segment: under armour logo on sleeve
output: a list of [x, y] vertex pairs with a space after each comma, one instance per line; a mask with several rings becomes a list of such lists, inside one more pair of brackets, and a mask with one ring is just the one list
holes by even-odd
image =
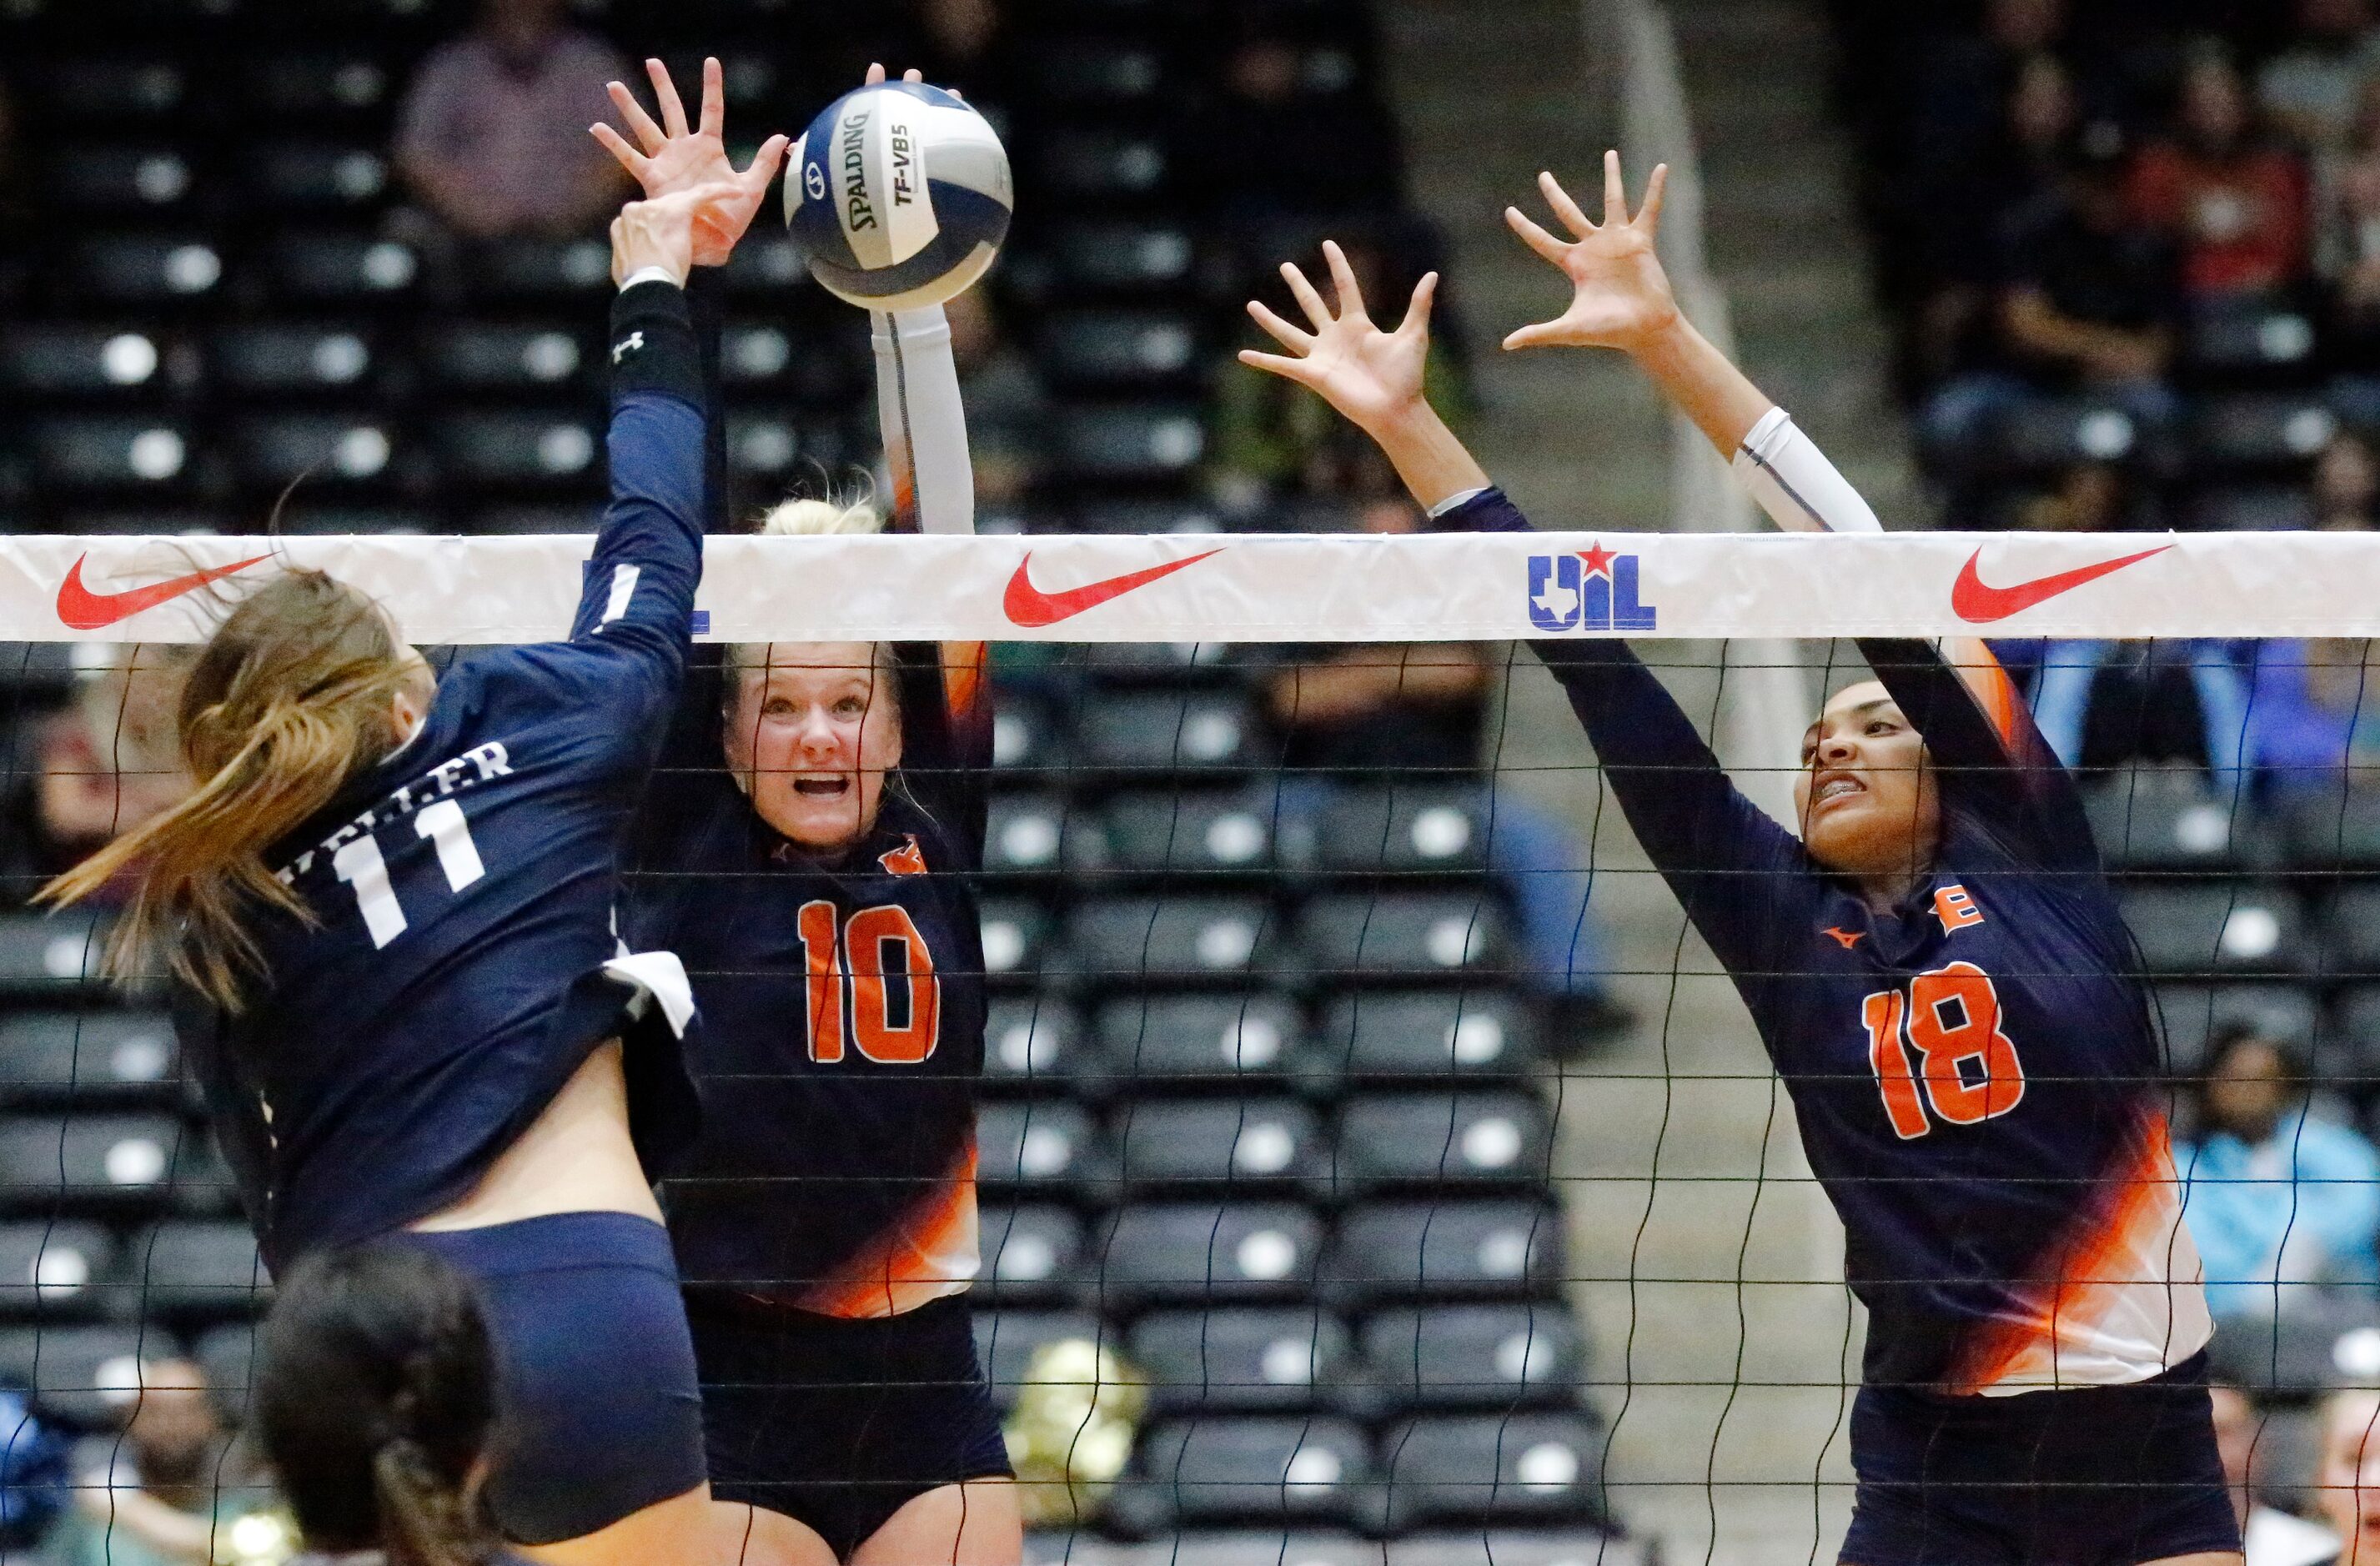
[[611, 354], [613, 363], [617, 367], [628, 354], [641, 350], [645, 345], [644, 334], [639, 330], [633, 332], [624, 340], [613, 346]]

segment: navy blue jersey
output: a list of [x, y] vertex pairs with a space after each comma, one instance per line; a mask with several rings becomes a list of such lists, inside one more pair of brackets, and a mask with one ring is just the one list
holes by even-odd
[[978, 1270], [973, 1092], [982, 1062], [985, 1005], [978, 917], [970, 880], [982, 860], [990, 729], [980, 643], [964, 645], [904, 652], [904, 763], [887, 783], [877, 825], [846, 853], [823, 862], [795, 846], [764, 822], [723, 770], [717, 691], [689, 686], [680, 734], [648, 798], [648, 842], [631, 901], [633, 933], [684, 957], [704, 1020], [689, 1062], [704, 1103], [703, 1133], [663, 1193], [682, 1274], [690, 1287], [726, 1287], [829, 1316], [893, 1316], [966, 1287]]
[[[265, 965], [240, 1014], [226, 1015], [186, 994], [179, 1019], [268, 1265], [276, 1271], [310, 1251], [390, 1232], [460, 1200], [603, 1039], [624, 1033], [641, 991], [605, 965], [625, 952], [613, 928], [627, 829], [682, 684], [700, 562], [703, 414], [684, 398], [645, 389], [618, 397], [609, 434], [613, 498], [585, 572], [585, 590], [567, 642], [503, 649], [463, 659], [443, 677], [424, 724], [406, 746], [352, 781], [328, 807], [266, 854], [267, 863], [300, 897], [315, 923], [275, 911], [251, 920]], [[657, 1014], [632, 1030], [632, 1084], [667, 1083], [674, 1057]], [[653, 1131], [651, 1094], [636, 1093], [641, 1133]]]
[[[1532, 642], [1564, 687], [1636, 835], [1737, 987], [1794, 1102], [1808, 1159], [1847, 1229], [1849, 1281], [1871, 1312], [1864, 1371], [1869, 1382], [1971, 1392], [2141, 1381], [2191, 1357], [2212, 1333], [2168, 1142], [2158, 1040], [2131, 940], [2098, 863], [2078, 793], [2004, 680], [1982, 700], [1927, 642], [1863, 640], [1862, 651], [1925, 742], [1942, 803], [1942, 838], [1931, 875], [1885, 916], [1812, 859], [1799, 840], [1738, 792], [1659, 681], [1618, 640]], [[1458, 509], [1453, 525], [1508, 531], [1529, 526], [1499, 491]]]

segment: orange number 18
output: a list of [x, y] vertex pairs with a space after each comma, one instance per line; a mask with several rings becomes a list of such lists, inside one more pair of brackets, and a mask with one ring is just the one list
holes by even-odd
[[[2001, 1009], [1991, 977], [1971, 963], [1959, 962], [1913, 977], [1906, 992], [1897, 989], [1872, 992], [1863, 1002], [1863, 1023], [1868, 1034], [1869, 1057], [1892, 1129], [1904, 1140], [1924, 1136], [1933, 1129], [1926, 1109], [1949, 1125], [1972, 1125], [2012, 1111], [2022, 1099], [2026, 1081], [2013, 1044], [2001, 1030]], [[1912, 1070], [1911, 1050], [1918, 1058]]]

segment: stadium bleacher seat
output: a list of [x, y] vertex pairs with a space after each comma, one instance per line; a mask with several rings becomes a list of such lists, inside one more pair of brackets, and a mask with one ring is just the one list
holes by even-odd
[[1223, 1100], [1135, 1100], [1118, 1112], [1114, 1131], [1120, 1177], [1125, 1191], [1137, 1197], [1157, 1198], [1185, 1194], [1188, 1187], [1226, 1186], [1253, 1195], [1287, 1186], [1312, 1186], [1325, 1183], [1330, 1168], [1330, 1142], [1312, 1110], [1294, 1099], [1239, 1096]]
[[1328, 1399], [1354, 1367], [1354, 1341], [1343, 1321], [1307, 1305], [1157, 1312], [1136, 1322], [1123, 1345], [1127, 1359], [1148, 1377], [1153, 1407], [1165, 1415], [1305, 1411]]
[[42, 179], [54, 200], [79, 212], [121, 217], [163, 216], [176, 212], [191, 193], [196, 176], [189, 159], [172, 146], [159, 145], [90, 144], [58, 147], [47, 158]]
[[48, 403], [66, 398], [115, 402], [150, 396], [170, 385], [164, 354], [171, 347], [148, 333], [125, 329], [120, 325], [30, 324], [14, 327], [0, 336], [0, 395]]
[[1600, 1469], [1605, 1436], [1591, 1418], [1579, 1414], [1516, 1413], [1508, 1414], [1433, 1416], [1418, 1419], [1385, 1433], [1380, 1443], [1388, 1527], [1400, 1531], [1426, 1524], [1445, 1524], [1495, 1518], [1508, 1522], [1596, 1524], [1603, 1515]]
[[273, 323], [244, 323], [217, 328], [207, 339], [205, 353], [210, 377], [216, 387], [246, 399], [317, 398], [345, 391], [368, 394], [378, 358], [370, 329]]
[[95, 916], [72, 913], [55, 917], [0, 914], [0, 990], [55, 997], [96, 985], [99, 962], [107, 940], [106, 921]]
[[254, 199], [261, 206], [294, 216], [312, 212], [341, 214], [370, 212], [378, 206], [389, 189], [393, 175], [379, 148], [353, 143], [294, 141], [273, 138], [244, 150], [239, 161], [253, 187]]
[[2194, 772], [2167, 769], [2132, 771], [2100, 784], [2087, 793], [2086, 803], [2093, 833], [2105, 863], [2117, 870], [2232, 870], [2252, 864], [2261, 856], [2261, 818], [2242, 790], [2217, 788]]
[[1106, 1136], [1081, 1106], [1058, 1100], [1029, 1103], [986, 1103], [978, 1117], [978, 1180], [987, 1194], [1084, 1199], [1097, 1197], [1113, 1179], [1113, 1162]]
[[169, 1019], [161, 1013], [140, 1011], [64, 1011], [31, 1009], [0, 1014], [0, 1102], [12, 1107], [171, 1106], [178, 1091], [176, 1082], [176, 1042]]
[[1059, 467], [1065, 476], [1090, 482], [1154, 481], [1184, 475], [1198, 462], [1206, 450], [1206, 429], [1195, 405], [1145, 404], [1115, 406], [1073, 406], [1062, 411], [1057, 426], [1055, 442]]
[[1028, 995], [998, 997], [989, 1005], [985, 1034], [984, 1084], [989, 1090], [1026, 1093], [1036, 1090], [1074, 1091], [1079, 1096], [1102, 1074], [1097, 1055], [1086, 1050], [1084, 1028], [1075, 1007], [1059, 998]]
[[2318, 968], [2320, 953], [2309, 942], [2301, 901], [2294, 892], [2246, 884], [2162, 884], [2132, 887], [2120, 895], [2121, 907], [2151, 971], [2181, 976], [2199, 974], [2251, 974]]
[[513, 393], [542, 397], [559, 390], [585, 392], [601, 358], [583, 333], [551, 326], [473, 322], [455, 324], [422, 334], [419, 340], [423, 363], [434, 383], [453, 393]]
[[1301, 1072], [1323, 1081], [1387, 1086], [1515, 1078], [1524, 1075], [1535, 1058], [1528, 1028], [1508, 995], [1466, 988], [1426, 992], [1384, 991], [1339, 997], [1326, 1009], [1324, 1026], [1300, 1059]]
[[986, 843], [985, 869], [995, 874], [1046, 876], [1097, 868], [1106, 860], [1105, 839], [1099, 821], [1062, 795], [1004, 794], [995, 796], [990, 806]]
[[1146, 995], [1111, 1002], [1099, 1011], [1097, 1024], [1103, 1060], [1115, 1077], [1109, 1090], [1147, 1098], [1171, 1093], [1228, 1090], [1234, 1095], [1271, 1092], [1293, 1082], [1290, 1068], [1305, 1028], [1295, 1009], [1281, 996], [1243, 992], [1224, 995]]
[[1494, 828], [1492, 808], [1485, 791], [1475, 785], [1424, 784], [1338, 790], [1319, 814], [1311, 848], [1318, 866], [1327, 872], [1439, 873], [1476, 873], [1485, 868], [1487, 851]]
[[1307, 1525], [1358, 1525], [1378, 1513], [1370, 1445], [1358, 1426], [1328, 1416], [1248, 1416], [1160, 1423], [1143, 1433], [1135, 1475], [1110, 1500], [1110, 1516], [1124, 1533], [1145, 1536], [1172, 1526], [1290, 1519]]
[[0, 1380], [31, 1390], [36, 1408], [73, 1428], [96, 1430], [112, 1426], [138, 1399], [140, 1358], [178, 1353], [181, 1345], [161, 1328], [115, 1325], [45, 1325], [0, 1330]]
[[269, 1303], [272, 1284], [247, 1223], [239, 1220], [196, 1221], [172, 1220], [129, 1237], [123, 1252], [124, 1286], [142, 1315], [153, 1312], [179, 1319], [195, 1318], [216, 1320], [257, 1314]]
[[173, 416], [147, 417], [108, 415], [39, 419], [31, 422], [26, 433], [36, 480], [55, 493], [65, 496], [128, 490], [171, 493], [185, 489], [192, 474], [197, 436], [190, 426]]
[[1442, 1089], [1352, 1098], [1342, 1107], [1338, 1123], [1335, 1175], [1341, 1192], [1359, 1195], [1383, 1187], [1404, 1186], [1434, 1190], [1519, 1183], [1541, 1187], [1550, 1178], [1551, 1124], [1534, 1094], [1520, 1090], [1474, 1091], [1451, 1096]]
[[1318, 1277], [1325, 1299], [1354, 1306], [1417, 1299], [1514, 1298], [1543, 1294], [1561, 1273], [1561, 1234], [1559, 1210], [1528, 1200], [1450, 1200], [1393, 1202], [1358, 1206], [1342, 1218]]
[[980, 1232], [986, 1275], [984, 1293], [986, 1305], [1070, 1305], [1081, 1291], [1090, 1261], [1080, 1220], [1064, 1208], [1044, 1205], [1008, 1207], [987, 1204], [979, 1215]]
[[2226, 985], [2161, 984], [2155, 989], [2155, 1004], [2168, 1040], [2169, 1068], [2178, 1073], [2192, 1073], [2202, 1065], [2210, 1037], [2232, 1026], [2248, 1024], [2302, 1050], [2315, 1043], [2320, 1028], [2320, 1006], [2313, 991], [2299, 986], [2262, 982]]
[[1100, 291], [1135, 295], [1167, 295], [1185, 292], [1195, 285], [1199, 257], [1197, 239], [1190, 229], [1159, 220], [1137, 223], [1076, 223], [1061, 227], [1048, 238], [1052, 292], [1070, 297]]
[[286, 234], [273, 240], [263, 252], [263, 266], [272, 286], [288, 296], [304, 300], [389, 308], [407, 299], [421, 272], [420, 257], [410, 245], [367, 231]]
[[1227, 1202], [1137, 1205], [1122, 1209], [1106, 1223], [1098, 1249], [1103, 1259], [1102, 1283], [1118, 1305], [1207, 1305], [1312, 1296], [1324, 1240], [1322, 1221], [1309, 1208], [1294, 1203]]
[[1431, 893], [1397, 892], [1332, 893], [1308, 903], [1299, 922], [1300, 938], [1318, 970], [1330, 974], [1413, 977], [1435, 974], [1457, 976], [1498, 969], [1509, 955], [1508, 916], [1485, 886], [1471, 892]]
[[21, 1214], [83, 1212], [101, 1215], [155, 1210], [183, 1198], [199, 1205], [215, 1205], [224, 1194], [221, 1177], [214, 1172], [200, 1134], [169, 1115], [111, 1112], [58, 1116], [20, 1113], [0, 1118], [0, 1208]]
[[1291, 954], [1283, 948], [1281, 920], [1268, 900], [1256, 896], [1180, 894], [1159, 897], [1106, 897], [1086, 900], [1077, 905], [1069, 923], [1068, 965], [1087, 982], [1107, 986], [1236, 980], [1247, 976], [1290, 972]]
[[106, 1311], [118, 1248], [107, 1229], [92, 1222], [20, 1221], [0, 1222], [0, 1309], [12, 1320], [66, 1321], [94, 1318]]
[[1274, 868], [1274, 812], [1269, 800], [1257, 793], [1178, 792], [1123, 795], [1110, 800], [1104, 809], [1105, 835], [1112, 863], [1121, 870], [1150, 874], [1260, 875]]
[[2318, 392], [2236, 394], [2202, 399], [2190, 424], [2190, 443], [2194, 463], [2203, 467], [2239, 469], [2303, 467], [2313, 459], [2339, 430], [2339, 419]]
[[1425, 1308], [1402, 1307], [1380, 1311], [1366, 1320], [1361, 1336], [1365, 1394], [1383, 1412], [1576, 1405], [1586, 1376], [1586, 1343], [1567, 1307], [1521, 1305], [1435, 1305]]
[[1147, 311], [1078, 310], [1051, 316], [1039, 330], [1037, 357], [1052, 381], [1062, 386], [1148, 390], [1196, 380], [1206, 369], [1199, 335], [1190, 317]]
[[1044, 907], [1015, 896], [985, 897], [980, 907], [980, 922], [986, 973], [995, 979], [1019, 979], [1038, 974], [1054, 960], [1059, 942], [1053, 920]]

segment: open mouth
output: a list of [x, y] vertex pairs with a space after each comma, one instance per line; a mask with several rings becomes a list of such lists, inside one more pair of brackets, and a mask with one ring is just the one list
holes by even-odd
[[845, 777], [795, 779], [794, 784], [796, 794], [804, 797], [832, 799], [844, 797], [850, 791], [851, 780]]
[[1847, 772], [1833, 771], [1819, 774], [1815, 783], [1811, 796], [1813, 808], [1824, 807], [1840, 800], [1864, 795], [1868, 792], [1867, 785], [1860, 779]]

